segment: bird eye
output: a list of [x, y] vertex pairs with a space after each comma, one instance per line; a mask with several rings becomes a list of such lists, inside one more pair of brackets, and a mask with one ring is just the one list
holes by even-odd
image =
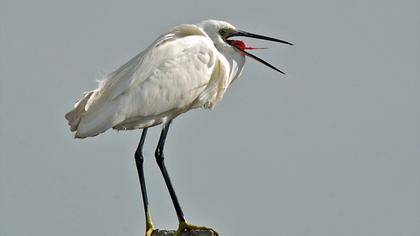
[[219, 32], [221, 36], [224, 36], [227, 32], [227, 30], [225, 29], [220, 29]]

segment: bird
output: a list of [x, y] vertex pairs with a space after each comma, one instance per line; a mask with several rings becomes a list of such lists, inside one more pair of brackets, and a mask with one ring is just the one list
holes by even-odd
[[174, 27], [160, 36], [149, 46], [113, 72], [107, 75], [100, 81], [96, 89], [84, 93], [83, 97], [75, 104], [73, 109], [65, 114], [71, 132], [74, 132], [74, 137], [79, 139], [96, 136], [110, 129], [123, 130], [131, 130], [142, 129], [140, 140], [134, 154], [142, 196], [146, 225], [145, 235], [150, 236], [154, 229], [149, 208], [143, 166], [144, 159], [143, 148], [148, 129], [155, 126], [162, 125], [160, 137], [154, 154], [158, 166], [164, 179], [178, 218], [178, 227], [174, 235], [178, 236], [187, 231], [208, 228], [190, 224], [186, 220], [165, 165], [164, 147], [169, 127], [173, 119], [190, 110], [200, 108], [211, 110], [223, 97], [227, 89], [242, 73], [246, 57], [250, 57], [284, 75], [284, 72], [258, 57], [247, 51], [260, 48], [249, 47], [244, 41], [231, 38], [236, 37], [247, 37], [293, 45], [292, 43], [279, 39], [251, 33], [238, 29], [228, 22], [217, 20], [204, 20], [197, 24], [182, 24]]

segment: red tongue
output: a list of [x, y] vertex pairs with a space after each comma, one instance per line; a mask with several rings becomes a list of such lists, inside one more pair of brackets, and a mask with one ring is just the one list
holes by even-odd
[[231, 45], [236, 47], [242, 50], [247, 50], [262, 49], [266, 49], [264, 48], [259, 48], [249, 47], [245, 44], [246, 43], [240, 40], [229, 40], [231, 41], [230, 43]]

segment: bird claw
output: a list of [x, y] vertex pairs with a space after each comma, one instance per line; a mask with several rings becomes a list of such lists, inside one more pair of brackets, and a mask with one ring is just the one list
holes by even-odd
[[154, 230], [154, 228], [150, 228], [146, 229], [146, 231], [145, 236], [152, 236], [152, 234]]
[[154, 226], [151, 220], [151, 218], [148, 210], [146, 210], [146, 231], [145, 236], [152, 236], [152, 234], [154, 230]]
[[219, 236], [218, 232], [213, 229], [204, 226], [200, 226], [192, 225], [186, 222], [180, 222], [177, 230], [174, 235], [175, 236], [181, 236], [182, 233], [195, 230], [195, 231], [199, 231], [201, 230], [205, 231], [209, 231], [214, 234], [212, 235], [215, 236]]

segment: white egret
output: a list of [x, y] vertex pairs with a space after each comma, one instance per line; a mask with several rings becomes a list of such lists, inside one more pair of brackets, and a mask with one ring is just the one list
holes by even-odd
[[245, 51], [256, 48], [248, 47], [243, 41], [229, 39], [235, 36], [250, 37], [293, 45], [288, 42], [273, 38], [254, 34], [239, 30], [227, 22], [214, 20], [206, 20], [196, 25], [192, 24], [185, 24], [175, 27], [168, 32], [162, 35], [147, 48], [101, 81], [97, 89], [87, 92], [75, 105], [74, 109], [65, 115], [71, 130], [77, 139], [95, 136], [111, 128], [121, 130], [143, 129], [140, 141], [135, 153], [135, 157], [142, 193], [146, 222], [146, 235], [150, 236], [154, 228], [149, 214], [147, 194], [143, 171], [143, 157], [142, 150], [148, 127], [164, 124], [161, 133], [155, 153], [155, 158], [163, 176], [175, 208], [179, 223], [176, 235], [180, 235], [184, 231], [204, 228], [191, 225], [187, 223], [172, 185], [164, 163], [164, 156], [163, 151], [167, 133], [172, 120], [179, 115], [194, 108], [201, 108], [212, 109], [222, 98], [226, 90], [232, 82], [240, 76], [245, 62], [245, 56], [250, 57], [279, 72], [283, 72], [261, 59]]

